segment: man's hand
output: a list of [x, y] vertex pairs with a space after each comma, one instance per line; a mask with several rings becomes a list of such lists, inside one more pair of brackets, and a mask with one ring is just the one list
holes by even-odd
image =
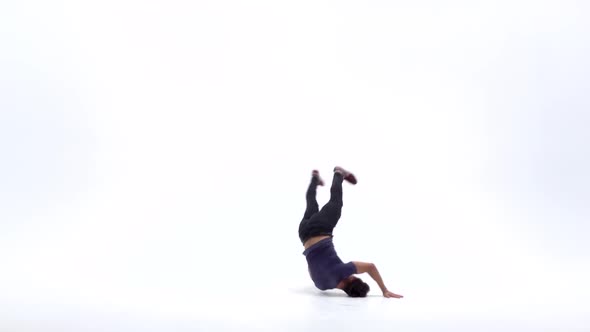
[[403, 298], [403, 296], [398, 294], [396, 294], [387, 290], [386, 289], [383, 293], [383, 296], [387, 298]]

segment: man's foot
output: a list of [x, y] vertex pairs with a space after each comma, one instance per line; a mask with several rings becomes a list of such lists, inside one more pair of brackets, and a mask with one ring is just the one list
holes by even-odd
[[357, 184], [357, 180], [355, 176], [350, 172], [342, 168], [342, 167], [337, 166], [334, 168], [334, 172], [342, 174], [345, 180], [354, 185]]
[[318, 170], [313, 170], [312, 173], [312, 177], [317, 178], [318, 182], [318, 185], [323, 186], [324, 186], [324, 182], [322, 178], [320, 177], [319, 172]]

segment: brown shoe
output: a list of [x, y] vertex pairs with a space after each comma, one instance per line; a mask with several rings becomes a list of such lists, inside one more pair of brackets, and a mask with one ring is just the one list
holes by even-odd
[[344, 179], [345, 180], [354, 185], [357, 184], [357, 180], [355, 176], [350, 172], [342, 168], [343, 167], [336, 166], [334, 169], [334, 171], [343, 175]]
[[324, 182], [322, 178], [320, 177], [319, 172], [318, 170], [313, 170], [312, 173], [312, 177], [314, 177], [318, 179], [318, 185], [323, 186], [324, 186]]

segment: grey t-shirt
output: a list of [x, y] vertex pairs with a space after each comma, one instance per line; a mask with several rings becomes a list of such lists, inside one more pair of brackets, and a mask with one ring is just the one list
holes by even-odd
[[356, 266], [351, 262], [345, 263], [338, 257], [333, 244], [332, 237], [320, 241], [304, 251], [303, 253], [306, 257], [308, 264], [310, 276], [317, 288], [321, 290], [333, 289], [344, 279], [356, 273]]

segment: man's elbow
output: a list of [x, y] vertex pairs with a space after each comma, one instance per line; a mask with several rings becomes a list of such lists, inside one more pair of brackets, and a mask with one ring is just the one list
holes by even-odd
[[367, 273], [365, 272], [371, 273], [374, 271], [376, 271], [376, 267], [375, 264], [371, 263], [363, 262], [354, 262], [355, 265], [357, 269], [357, 273]]

